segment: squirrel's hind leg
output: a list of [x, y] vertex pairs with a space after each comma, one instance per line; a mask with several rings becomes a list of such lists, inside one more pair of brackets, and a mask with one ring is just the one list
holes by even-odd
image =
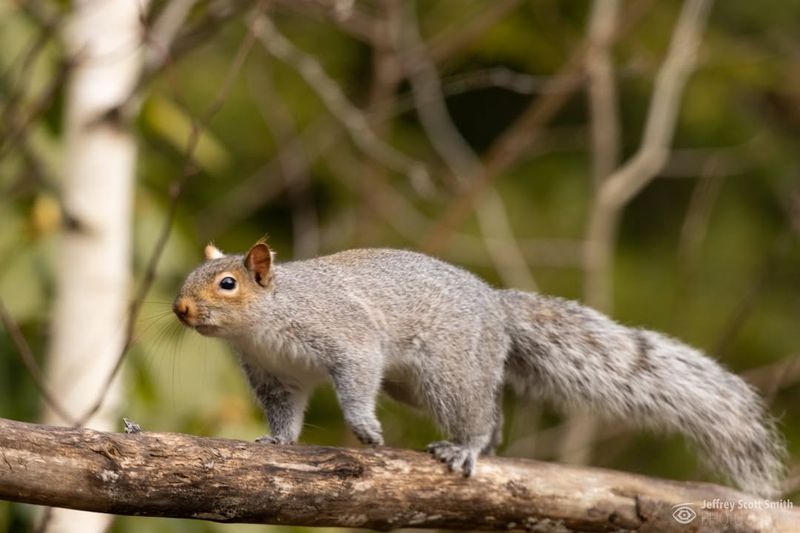
[[497, 392], [495, 415], [495, 420], [490, 441], [481, 451], [481, 455], [490, 456], [494, 455], [496, 449], [503, 441], [503, 435], [504, 419], [502, 399], [502, 388]]
[[448, 441], [440, 441], [429, 444], [426, 449], [435, 457], [446, 464], [451, 471], [461, 470], [465, 477], [471, 477], [478, 455], [494, 455], [495, 448], [502, 442], [503, 417], [501, 404], [495, 411], [495, 422], [490, 433], [477, 435], [459, 434], [454, 435], [454, 442]]
[[[474, 353], [467, 353], [454, 366], [452, 356], [440, 358], [431, 353], [421, 359], [427, 368], [417, 374], [422, 378], [419, 387], [424, 396], [425, 402], [438, 425], [452, 438], [447, 441], [434, 442], [427, 447], [428, 451], [454, 471], [462, 471], [466, 477], [472, 475], [478, 455], [491, 453], [499, 442], [502, 431], [502, 418], [496, 402], [501, 386], [502, 376], [494, 371], [493, 364], [503, 365], [493, 360], [497, 356], [491, 348], [498, 348], [489, 343], [481, 345]], [[451, 351], [454, 346], [447, 346]]]

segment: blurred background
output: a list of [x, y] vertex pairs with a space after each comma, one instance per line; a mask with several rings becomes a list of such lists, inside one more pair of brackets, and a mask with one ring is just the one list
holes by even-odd
[[[800, 3], [776, 0], [676, 1], [362, 0], [281, 0], [254, 2], [227, 0], [6, 0], [0, 4], [0, 394], [0, 417], [121, 430], [124, 415], [147, 429], [251, 440], [265, 432], [265, 424], [227, 347], [181, 328], [169, 308], [184, 275], [201, 261], [204, 243], [212, 240], [226, 252], [241, 252], [266, 233], [281, 262], [355, 247], [395, 247], [424, 251], [473, 271], [491, 282], [581, 300], [627, 324], [661, 330], [705, 350], [763, 392], [788, 442], [791, 456], [784, 496], [798, 502], [800, 431]], [[718, 481], [681, 438], [629, 430], [619, 421], [600, 424], [582, 413], [563, 414], [508, 396], [506, 440], [500, 454], [596, 465], [668, 478]], [[329, 387], [312, 397], [301, 442], [356, 447]], [[0, 502], [0, 530], [28, 531], [44, 519], [45, 530], [102, 531], [110, 523]], [[388, 445], [420, 449], [438, 435], [426, 418], [383, 398], [379, 411]], [[111, 531], [256, 531], [266, 526], [219, 525], [185, 520], [118, 517]]]

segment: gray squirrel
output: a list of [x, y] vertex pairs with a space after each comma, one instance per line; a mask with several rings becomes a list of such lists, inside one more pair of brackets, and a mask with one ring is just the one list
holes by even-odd
[[479, 454], [491, 454], [501, 439], [503, 417], [500, 402], [504, 381], [516, 391], [564, 407], [578, 407], [632, 421], [646, 427], [681, 432], [698, 444], [717, 468], [743, 489], [761, 496], [776, 496], [783, 469], [784, 446], [762, 401], [747, 383], [692, 347], [657, 332], [623, 326], [596, 311], [572, 301], [515, 290], [497, 290], [465, 270], [420, 253], [388, 249], [353, 249], [314, 259], [277, 264], [268, 245], [260, 240], [245, 255], [225, 255], [210, 243], [205, 249], [206, 261], [186, 277], [172, 308], [183, 323], [204, 335], [224, 338], [234, 348], [255, 395], [266, 413], [271, 433], [257, 440], [261, 443], [294, 444], [300, 435], [306, 404], [315, 385], [331, 380], [347, 423], [362, 444], [383, 445], [382, 430], [376, 415], [376, 399], [381, 390], [398, 401], [427, 410], [450, 440], [431, 443], [427, 450], [452, 469], [471, 476]]

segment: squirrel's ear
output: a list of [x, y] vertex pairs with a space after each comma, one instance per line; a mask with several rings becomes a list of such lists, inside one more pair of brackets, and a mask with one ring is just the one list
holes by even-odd
[[272, 253], [267, 244], [263, 242], [259, 242], [250, 248], [245, 258], [244, 262], [247, 269], [251, 273], [258, 284], [264, 287], [269, 286], [271, 280], [272, 260]]
[[206, 260], [211, 260], [221, 258], [225, 256], [219, 249], [215, 247], [213, 243], [210, 243], [205, 246], [204, 252]]

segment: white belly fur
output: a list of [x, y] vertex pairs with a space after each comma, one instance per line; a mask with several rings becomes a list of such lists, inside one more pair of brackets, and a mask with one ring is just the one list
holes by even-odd
[[318, 384], [326, 379], [327, 373], [310, 352], [302, 345], [293, 340], [272, 332], [266, 332], [259, 335], [254, 335], [232, 341], [235, 349], [247, 364], [255, 371], [261, 371], [277, 377], [286, 383], [305, 388]]

